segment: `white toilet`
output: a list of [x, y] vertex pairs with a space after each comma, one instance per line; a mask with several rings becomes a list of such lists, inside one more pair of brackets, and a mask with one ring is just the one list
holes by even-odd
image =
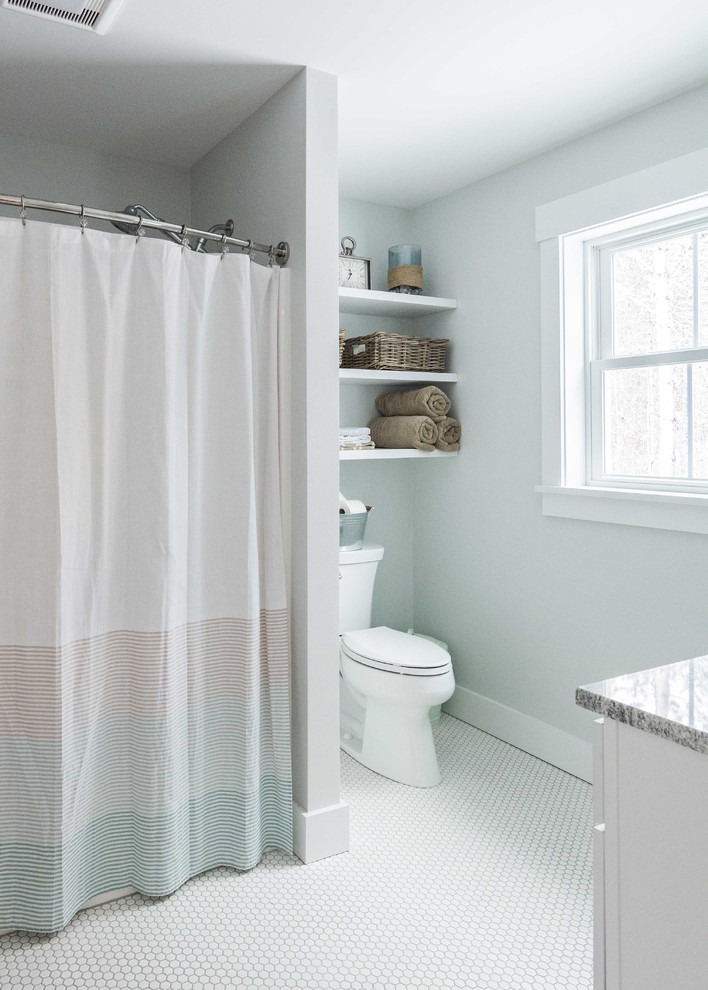
[[432, 787], [441, 781], [429, 714], [431, 707], [441, 704], [452, 696], [455, 685], [450, 656], [439, 646], [425, 639], [385, 627], [371, 628], [373, 592], [377, 568], [385, 549], [378, 544], [365, 544], [360, 550], [340, 551], [340, 736], [342, 749], [365, 766], [391, 779], [414, 786]]

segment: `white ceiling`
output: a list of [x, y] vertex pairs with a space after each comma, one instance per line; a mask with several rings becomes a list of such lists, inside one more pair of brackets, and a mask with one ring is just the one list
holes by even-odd
[[155, 161], [190, 166], [306, 64], [339, 76], [341, 189], [345, 195], [400, 206], [417, 206], [488, 174], [707, 81], [708, 7], [704, 0], [598, 0], [583, 4], [569, 0], [408, 0], [269, 0], [259, 3], [230, 0], [129, 0], [105, 37], [0, 8], [0, 131], [43, 137]]

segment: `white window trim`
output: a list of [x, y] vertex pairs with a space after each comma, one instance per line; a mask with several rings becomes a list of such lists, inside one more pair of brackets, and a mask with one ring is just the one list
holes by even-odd
[[540, 249], [542, 344], [542, 484], [535, 488], [541, 494], [543, 515], [708, 534], [708, 494], [637, 488], [607, 488], [587, 485], [586, 453], [591, 449], [586, 413], [586, 392], [589, 387], [586, 356], [584, 270], [586, 243], [602, 234], [613, 234], [627, 226], [627, 217], [635, 218], [637, 226], [708, 209], [708, 148], [536, 208], [536, 236]]

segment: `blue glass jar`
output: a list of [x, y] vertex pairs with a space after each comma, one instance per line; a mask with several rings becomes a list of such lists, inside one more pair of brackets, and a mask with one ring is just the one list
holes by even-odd
[[401, 244], [390, 247], [388, 251], [388, 290], [393, 292], [418, 295], [422, 294], [423, 276], [421, 249], [419, 245], [411, 245]]

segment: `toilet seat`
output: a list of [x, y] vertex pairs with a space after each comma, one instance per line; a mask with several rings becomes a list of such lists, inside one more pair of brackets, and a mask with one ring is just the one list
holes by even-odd
[[452, 669], [450, 655], [440, 647], [428, 640], [382, 626], [344, 633], [341, 639], [342, 651], [352, 660], [365, 666], [395, 673], [417, 676], [427, 676], [444, 674]]

